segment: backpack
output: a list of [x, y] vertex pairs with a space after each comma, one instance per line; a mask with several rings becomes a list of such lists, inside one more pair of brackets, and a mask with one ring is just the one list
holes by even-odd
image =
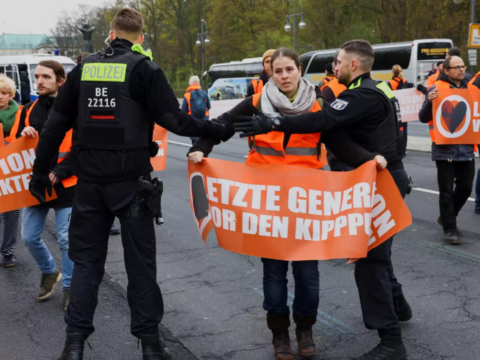
[[206, 113], [207, 109], [207, 107], [202, 90], [195, 90], [191, 92], [191, 95], [190, 102], [191, 106], [192, 116], [198, 119], [203, 119]]

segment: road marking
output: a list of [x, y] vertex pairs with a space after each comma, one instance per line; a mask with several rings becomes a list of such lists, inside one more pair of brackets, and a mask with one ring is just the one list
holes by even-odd
[[450, 245], [440, 244], [431, 242], [429, 241], [421, 240], [414, 244], [422, 247], [436, 250], [442, 253], [450, 255], [457, 258], [461, 260], [465, 260], [478, 263], [480, 262], [480, 256], [468, 253], [467, 252], [455, 249]]
[[170, 143], [182, 146], [188, 147], [192, 147], [192, 144], [188, 144], [184, 143], [171, 140], [167, 140], [168, 143]]
[[[427, 193], [439, 195], [439, 192], [437, 191], [421, 188], [415, 187], [411, 189], [413, 190]], [[476, 200], [473, 198], [468, 198], [468, 201], [470, 201], [474, 202]]]

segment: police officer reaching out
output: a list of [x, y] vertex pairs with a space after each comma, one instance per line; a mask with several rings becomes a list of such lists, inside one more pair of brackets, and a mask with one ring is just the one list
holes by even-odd
[[84, 340], [94, 332], [93, 318], [98, 299], [98, 288], [104, 274], [110, 228], [115, 216], [120, 218], [126, 270], [128, 277], [127, 297], [131, 311], [131, 333], [142, 341], [143, 360], [171, 360], [171, 356], [159, 339], [158, 326], [163, 316], [163, 300], [156, 278], [156, 242], [151, 208], [141, 204], [148, 203], [148, 195], [156, 182], [150, 182], [150, 156], [155, 156], [159, 147], [151, 141], [154, 122], [177, 134], [185, 136], [201, 136], [222, 139], [227, 131], [226, 126], [196, 119], [182, 112], [163, 72], [142, 49], [144, 21], [140, 13], [132, 9], [122, 9], [115, 15], [109, 37], [111, 44], [105, 52], [89, 55], [71, 72], [50, 113], [40, 138], [30, 186], [31, 193], [40, 201], [44, 202], [45, 190], [49, 191], [48, 167], [66, 132], [73, 127], [77, 132], [77, 142], [72, 149], [71, 160], [73, 171], [79, 178], [73, 207], [70, 231], [70, 258], [75, 264], [71, 288], [70, 304], [65, 316], [67, 327], [65, 347], [59, 360], [83, 360]]
[[[374, 60], [373, 48], [366, 40], [353, 40], [342, 44], [335, 71], [338, 71], [338, 81], [347, 87], [330, 106], [318, 112], [272, 119], [259, 115], [251, 117], [236, 117], [235, 130], [243, 132], [240, 136], [250, 136], [269, 132], [273, 130], [299, 134], [306, 133], [324, 132], [341, 125], [359, 145], [370, 152], [382, 154], [388, 162], [387, 167], [403, 197], [407, 190], [409, 181], [401, 160], [405, 155], [405, 148], [402, 136], [398, 102], [387, 84], [372, 80], [370, 73]], [[413, 315], [411, 309], [403, 295], [402, 288], [395, 277], [390, 257], [393, 238], [391, 238], [368, 253], [367, 257], [356, 261], [355, 278], [358, 288], [365, 326], [370, 329], [377, 329], [381, 340], [380, 344], [368, 353], [353, 359], [360, 360], [407, 360], [408, 356], [402, 340], [399, 321], [409, 321]]]

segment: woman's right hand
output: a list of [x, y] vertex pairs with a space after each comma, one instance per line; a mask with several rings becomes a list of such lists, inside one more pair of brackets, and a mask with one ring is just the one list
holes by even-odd
[[38, 134], [38, 133], [33, 127], [29, 126], [28, 126], [24, 128], [21, 133], [21, 136], [27, 136], [33, 138], [35, 138]]
[[201, 163], [203, 160], [204, 156], [203, 152], [199, 151], [195, 151], [188, 154], [188, 158], [190, 162], [197, 164]]

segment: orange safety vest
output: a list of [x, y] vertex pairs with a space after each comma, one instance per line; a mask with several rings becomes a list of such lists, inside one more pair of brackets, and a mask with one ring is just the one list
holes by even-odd
[[437, 68], [437, 71], [432, 75], [428, 78], [427, 83], [427, 89], [434, 85], [437, 81], [440, 75], [440, 72]]
[[5, 141], [7, 145], [11, 143], [16, 139], [16, 135], [18, 131], [20, 120], [21, 114], [23, 107], [23, 105], [19, 105], [19, 109], [17, 111], [14, 122], [10, 131], [10, 135], [6, 138], [5, 137]]
[[[429, 123], [428, 121], [429, 131], [432, 142], [435, 142], [434, 121], [433, 118]], [[435, 85], [437, 89], [450, 89], [450, 85], [448, 82], [442, 81], [438, 81], [433, 85]], [[467, 85], [469, 89], [473, 88], [477, 88], [473, 85], [473, 81], [470, 81]], [[474, 146], [474, 152], [478, 151], [478, 147], [475, 143]]]
[[[322, 86], [320, 90], [323, 91], [324, 88], [328, 87], [333, 91], [335, 98], [339, 96], [343, 91], [347, 89], [345, 85], [339, 83], [337, 78], [330, 78], [330, 79], [327, 83]], [[326, 77], [324, 80], [327, 79]]]
[[[190, 115], [192, 114], [191, 103], [191, 92], [195, 90], [201, 90], [201, 86], [199, 85], [192, 85], [188, 87], [184, 96], [187, 101], [188, 107], [188, 114]], [[207, 107], [206, 111], [205, 116], [209, 116], [209, 112]], [[206, 100], [205, 100], [206, 102], [208, 101]]]
[[480, 72], [477, 72], [477, 74], [475, 74], [473, 78], [469, 81], [468, 85], [473, 85], [473, 84], [480, 74]]
[[[251, 149], [246, 160], [246, 164], [272, 164], [293, 165], [317, 169], [324, 168], [320, 158], [321, 150], [320, 133], [306, 134], [291, 134], [286, 148], [284, 148], [284, 140], [285, 134], [282, 132], [273, 131], [266, 134], [256, 135], [250, 141]], [[253, 106], [258, 108], [261, 94], [256, 94], [252, 96]], [[316, 100], [310, 112], [317, 112], [321, 110], [320, 104]]]
[[388, 80], [388, 84], [389, 83], [391, 88], [393, 91], [397, 90], [400, 84], [400, 83], [405, 84], [406, 82], [406, 80], [405, 79], [401, 79], [397, 77], [395, 77], [390, 80]]
[[263, 80], [259, 79], [253, 79], [252, 81], [253, 91], [254, 89], [254, 94], [258, 94], [262, 93], [264, 84], [263, 85]]
[[[58, 155], [57, 164], [58, 164], [65, 160], [70, 154], [72, 146], [73, 128], [66, 133], [66, 134], [60, 146]], [[67, 188], [77, 185], [77, 177], [73, 175], [69, 178], [65, 179], [61, 181], [63, 186]], [[38, 101], [38, 98], [28, 110], [26, 115], [25, 122], [25, 127], [30, 126], [30, 115], [34, 107]]]

